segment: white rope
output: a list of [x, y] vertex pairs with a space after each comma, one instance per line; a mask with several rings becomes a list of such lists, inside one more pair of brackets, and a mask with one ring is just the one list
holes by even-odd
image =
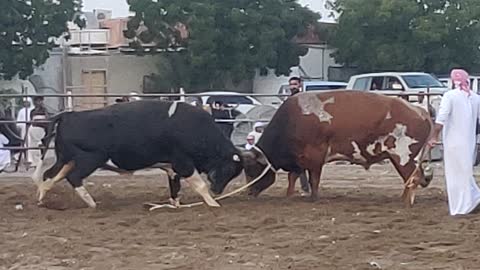
[[[264, 153], [258, 147], [254, 146], [253, 148], [258, 151], [264, 156], [267, 163], [267, 165], [260, 175], [250, 182], [245, 185], [234, 190], [226, 194], [220, 196], [214, 199], [217, 201], [227, 198], [240, 192], [253, 185], [265, 176], [268, 171], [271, 170], [274, 172], [276, 172], [272, 165], [268, 160]], [[151, 211], [162, 208], [170, 208], [174, 209], [183, 208], [190, 208], [195, 206], [199, 206], [204, 204], [203, 200], [202, 202], [198, 202], [189, 204], [182, 204], [178, 206], [175, 206], [171, 204], [159, 204], [147, 203], [145, 204], [150, 206], [152, 207], [148, 210]]]

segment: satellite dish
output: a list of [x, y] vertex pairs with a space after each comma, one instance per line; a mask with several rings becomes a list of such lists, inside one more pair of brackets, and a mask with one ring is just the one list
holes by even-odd
[[241, 146], [245, 145], [247, 136], [253, 129], [253, 125], [257, 122], [264, 122], [266, 125], [272, 119], [277, 109], [272, 106], [266, 105], [260, 105], [255, 107], [250, 110], [245, 114], [241, 114], [236, 117], [237, 120], [248, 119], [253, 120], [253, 122], [236, 122], [234, 125], [234, 129], [231, 136], [231, 139], [234, 145]]

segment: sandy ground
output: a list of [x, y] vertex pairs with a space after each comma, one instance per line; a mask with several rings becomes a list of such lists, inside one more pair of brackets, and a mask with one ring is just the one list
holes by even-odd
[[[300, 269], [480, 269], [480, 213], [456, 218], [448, 216], [441, 168], [436, 168], [436, 177], [430, 187], [419, 191], [414, 209], [406, 209], [400, 199], [402, 182], [389, 164], [375, 166], [368, 172], [357, 166], [328, 165], [322, 178], [320, 200], [313, 203], [299, 196], [289, 199], [285, 198], [286, 185], [285, 176], [258, 198], [253, 199], [240, 195], [224, 200], [220, 209], [209, 209], [202, 206], [192, 209], [147, 211], [143, 207], [144, 202], [166, 200], [168, 196], [165, 177], [149, 173], [125, 178], [99, 174], [88, 178], [86, 187], [100, 204], [97, 210], [88, 209], [66, 183], [59, 184], [48, 194], [47, 205], [58, 210], [37, 207], [35, 203], [35, 188], [29, 179], [20, 175], [4, 175], [0, 180], [0, 269], [103, 269]], [[198, 201], [199, 197], [188, 187], [184, 187], [184, 202]], [[16, 204], [22, 204], [23, 210], [16, 210]]]

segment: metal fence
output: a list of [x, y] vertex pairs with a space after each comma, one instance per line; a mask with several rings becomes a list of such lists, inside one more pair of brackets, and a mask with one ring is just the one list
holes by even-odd
[[[5, 99], [17, 99], [41, 97], [45, 98], [52, 97], [62, 98], [65, 111], [74, 111], [74, 99], [82, 98], [95, 97], [111, 98], [132, 97], [131, 95], [121, 94], [73, 94], [70, 90], [65, 94], [0, 94], [0, 100]], [[227, 95], [202, 94], [136, 94], [135, 97], [153, 99], [178, 98], [212, 96], [225, 96]], [[437, 93], [431, 93], [428, 91], [425, 93], [405, 93], [401, 94], [393, 93], [381, 93], [384, 95], [405, 98], [411, 96], [426, 97], [428, 103], [430, 103], [430, 97], [442, 95]], [[264, 94], [242, 93], [233, 93], [228, 95], [230, 97], [273, 97], [280, 98], [280, 100], [289, 96], [288, 94]], [[246, 118], [242, 119], [215, 119], [215, 122], [220, 123], [259, 122], [269, 122], [271, 119], [251, 119]], [[0, 147], [3, 150], [18, 150], [22, 151], [29, 150], [40, 150], [45, 148], [40, 147], [30, 146], [28, 144], [28, 140], [24, 140], [24, 146], [17, 147], [9, 146]], [[33, 123], [51, 123], [47, 120], [42, 121], [40, 120], [33, 121], [28, 119], [26, 114], [25, 121], [9, 120], [0, 120], [0, 124], [25, 124], [27, 125]], [[90, 86], [93, 87], [104, 87], [102, 86]]]

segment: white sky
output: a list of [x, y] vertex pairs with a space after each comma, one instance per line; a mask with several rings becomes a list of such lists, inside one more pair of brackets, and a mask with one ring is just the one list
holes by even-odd
[[319, 0], [299, 0], [298, 2], [302, 5], [308, 5], [310, 8], [311, 9], [315, 11], [318, 11], [323, 9], [323, 2], [325, 1]]
[[[83, 0], [84, 11], [91, 11], [94, 9], [107, 9], [113, 11], [113, 17], [125, 17], [129, 15], [127, 0], [104, 0], [100, 1], [96, 0]], [[327, 18], [327, 13], [323, 12], [324, 10], [324, 0], [299, 0], [299, 3], [303, 5], [307, 5], [313, 10], [318, 12], [319, 10], [322, 15], [322, 21], [330, 21], [333, 19]]]

